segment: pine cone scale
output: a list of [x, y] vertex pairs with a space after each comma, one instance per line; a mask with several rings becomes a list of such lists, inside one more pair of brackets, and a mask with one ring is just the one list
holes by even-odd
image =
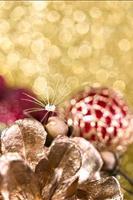
[[[46, 133], [42, 125], [33, 119], [24, 119], [16, 123], [4, 131], [1, 136], [2, 154], [0, 158], [0, 192], [2, 199], [0, 200], [104, 200], [111, 199], [123, 200], [119, 185], [115, 178], [109, 178], [101, 179], [100, 174], [100, 170], [103, 164], [99, 152], [89, 142], [82, 138], [69, 138], [65, 136], [59, 136], [55, 139], [53, 141], [50, 147], [46, 149], [44, 146], [46, 138]], [[34, 142], [32, 145], [30, 141]]]

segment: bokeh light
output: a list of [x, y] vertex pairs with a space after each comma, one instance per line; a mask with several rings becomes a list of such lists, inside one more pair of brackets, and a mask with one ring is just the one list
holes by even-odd
[[[0, 1], [0, 74], [4, 75], [11, 86], [25, 86], [33, 89], [37, 94], [43, 98], [48, 94], [59, 101], [59, 95], [63, 92], [67, 94], [73, 93], [78, 88], [85, 84], [92, 85], [100, 85], [112, 87], [123, 93], [130, 106], [133, 107], [133, 20], [133, 1], [46, 1]], [[126, 154], [125, 163], [131, 163], [133, 148], [131, 148], [130, 153]], [[132, 168], [132, 163], [125, 168], [133, 175]]]

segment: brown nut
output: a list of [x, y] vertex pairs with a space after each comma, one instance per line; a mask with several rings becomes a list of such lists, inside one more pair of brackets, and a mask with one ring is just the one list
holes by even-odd
[[59, 135], [67, 135], [68, 131], [68, 127], [66, 123], [61, 119], [58, 117], [50, 117], [48, 121], [48, 122], [45, 127], [47, 132], [50, 133], [48, 134], [54, 138], [58, 136]]

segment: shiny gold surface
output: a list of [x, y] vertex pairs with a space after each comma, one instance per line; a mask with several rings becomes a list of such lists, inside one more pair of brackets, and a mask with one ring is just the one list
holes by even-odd
[[[33, 89], [40, 97], [51, 96], [55, 99], [55, 102], [59, 102], [61, 97], [66, 95], [85, 84], [92, 85], [103, 85], [112, 87], [122, 92], [131, 106], [133, 106], [133, 47], [133, 1], [51, 1], [0, 1], [0, 74], [5, 75], [10, 85], [28, 86]], [[123, 167], [133, 176], [133, 160], [132, 156], [133, 152], [132, 146], [127, 155], [126, 153]]]

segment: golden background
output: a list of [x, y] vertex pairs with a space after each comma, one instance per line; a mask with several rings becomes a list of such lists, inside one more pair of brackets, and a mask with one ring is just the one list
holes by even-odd
[[[133, 106], [133, 18], [133, 1], [127, 1], [60, 1], [0, 1], [0, 73], [6, 77], [10, 85], [25, 86], [33, 89], [39, 96], [57, 95], [56, 102], [61, 98], [62, 91], [64, 91], [63, 95], [67, 95], [83, 85], [103, 85], [115, 88], [123, 93], [130, 106]], [[133, 178], [133, 148], [130, 148], [123, 161], [123, 167]], [[132, 197], [125, 196], [125, 199], [132, 199]]]

